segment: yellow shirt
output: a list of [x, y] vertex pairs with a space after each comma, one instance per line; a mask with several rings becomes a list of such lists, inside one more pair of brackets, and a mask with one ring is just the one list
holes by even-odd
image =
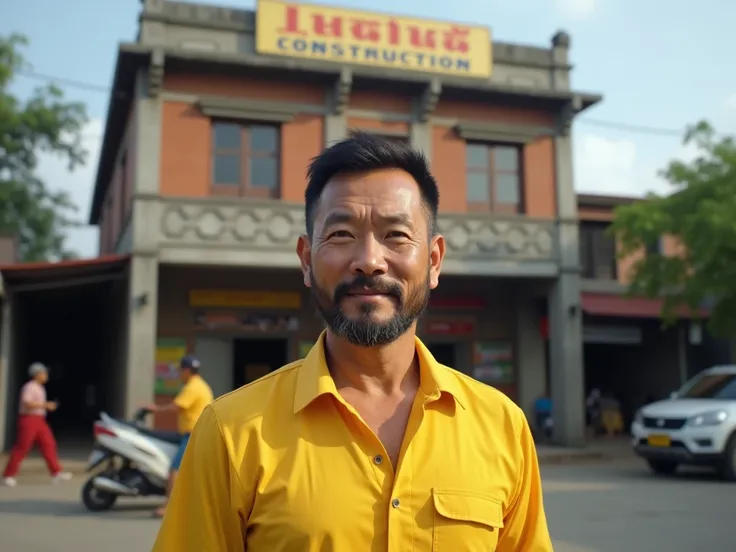
[[255, 382], [222, 397], [206, 408], [191, 438], [153, 550], [157, 552], [219, 552], [230, 551], [267, 552], [461, 552], [465, 551], [542, 552], [553, 551], [544, 512], [539, 468], [531, 433], [523, 412], [501, 392], [437, 363], [419, 340], [420, 386], [409, 420], [397, 470], [393, 468], [382, 445], [353, 408], [341, 398], [327, 370], [322, 336], [305, 360], [292, 363]]
[[209, 385], [198, 375], [193, 375], [184, 386], [174, 400], [174, 403], [179, 407], [178, 412], [178, 431], [183, 434], [192, 432], [197, 421], [204, 410], [214, 399], [212, 391]]

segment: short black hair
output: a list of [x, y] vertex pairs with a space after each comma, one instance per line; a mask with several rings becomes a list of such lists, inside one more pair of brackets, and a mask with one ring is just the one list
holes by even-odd
[[418, 185], [423, 202], [429, 214], [431, 233], [434, 235], [439, 203], [439, 190], [435, 179], [430, 170], [428, 161], [424, 154], [401, 142], [359, 131], [353, 131], [348, 138], [334, 144], [312, 159], [307, 171], [308, 182], [305, 193], [305, 213], [307, 234], [311, 238], [313, 230], [313, 217], [323, 190], [330, 179], [339, 174], [353, 174], [382, 169], [400, 169], [411, 175]]

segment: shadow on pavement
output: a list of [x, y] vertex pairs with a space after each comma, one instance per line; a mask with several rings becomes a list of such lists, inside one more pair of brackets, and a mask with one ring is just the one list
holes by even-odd
[[83, 505], [74, 503], [64, 500], [42, 499], [18, 499], [14, 500], [0, 500], [0, 516], [4, 514], [45, 517], [49, 516], [58, 517], [74, 517], [115, 520], [116, 519], [129, 521], [133, 513], [135, 518], [156, 520], [152, 515], [157, 504], [152, 502], [140, 503], [123, 503], [106, 512], [91, 512], [85, 509]]
[[675, 482], [690, 483], [700, 483], [726, 485], [733, 485], [736, 490], [736, 484], [725, 481], [721, 479], [715, 470], [706, 467], [684, 466], [679, 468], [675, 474], [671, 475], [659, 475], [652, 472], [645, 466], [639, 466], [635, 464], [627, 464], [616, 469], [616, 475], [631, 480], [639, 480], [647, 482], [656, 482], [671, 483]]

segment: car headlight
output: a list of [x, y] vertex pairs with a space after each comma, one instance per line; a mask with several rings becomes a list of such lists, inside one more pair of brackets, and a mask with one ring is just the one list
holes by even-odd
[[642, 412], [641, 409], [637, 410], [633, 419], [634, 423], [642, 424], [643, 426], [644, 417]]
[[710, 411], [699, 414], [688, 419], [687, 425], [692, 427], [715, 426], [719, 425], [728, 419], [728, 412], [721, 410], [716, 411]]

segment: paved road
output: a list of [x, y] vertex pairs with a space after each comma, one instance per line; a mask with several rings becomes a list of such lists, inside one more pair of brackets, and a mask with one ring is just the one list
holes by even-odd
[[[695, 473], [672, 479], [653, 478], [638, 461], [618, 461], [571, 466], [549, 466], [544, 469], [545, 500], [556, 552], [649, 552], [656, 551], [679, 552], [732, 550], [734, 537], [732, 516], [736, 508], [736, 485], [723, 484], [707, 474]], [[154, 503], [129, 502], [102, 516], [85, 513], [78, 499], [79, 483], [51, 487], [42, 479], [34, 476], [20, 481], [24, 484], [14, 489], [0, 488], [0, 532], [3, 552], [32, 552], [98, 550], [109, 552], [149, 551], [159, 524], [149, 516]]]
[[707, 471], [687, 470], [673, 478], [653, 477], [638, 459], [600, 465], [554, 467], [544, 470], [545, 504], [557, 552], [661, 552], [724, 551], [735, 549], [733, 513], [736, 509], [736, 485], [719, 481], [714, 474]]

